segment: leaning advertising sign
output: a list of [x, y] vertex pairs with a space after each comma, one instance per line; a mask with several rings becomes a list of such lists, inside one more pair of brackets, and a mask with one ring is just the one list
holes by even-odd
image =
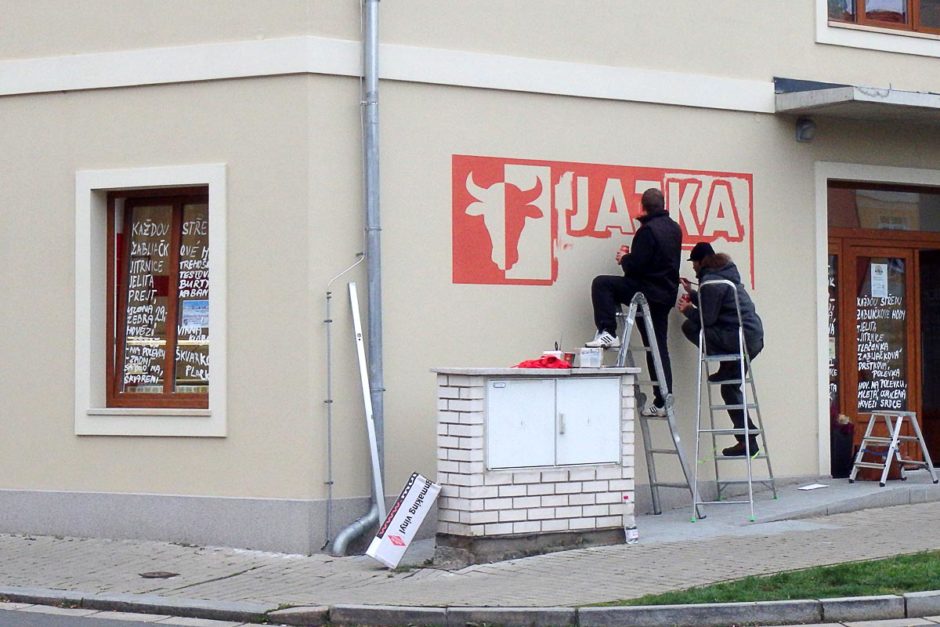
[[667, 209], [683, 230], [683, 248], [689, 250], [698, 242], [711, 242], [717, 251], [729, 253], [753, 285], [753, 197], [752, 174], [514, 159], [482, 156], [452, 155], [453, 283], [552, 285], [559, 276], [559, 255], [580, 241], [613, 238], [619, 244], [629, 242], [639, 225], [636, 219], [641, 214], [640, 197], [647, 188], [658, 188], [664, 193]]
[[386, 518], [367, 550], [366, 554], [390, 568], [395, 568], [401, 560], [441, 490], [441, 486], [417, 473], [413, 473]]

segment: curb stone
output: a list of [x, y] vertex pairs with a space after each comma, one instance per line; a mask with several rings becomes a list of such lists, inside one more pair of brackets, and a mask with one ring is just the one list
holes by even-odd
[[76, 592], [41, 588], [24, 588], [0, 587], [0, 599], [4, 599], [12, 602], [23, 602], [32, 604], [49, 605], [61, 605], [66, 604], [71, 605], [80, 606], [84, 595]]
[[568, 607], [448, 607], [446, 611], [447, 626], [452, 627], [462, 627], [469, 624], [493, 624], [507, 627], [552, 626], [572, 626], [577, 624], [577, 609]]
[[718, 627], [730, 624], [757, 624], [816, 623], [821, 622], [822, 612], [820, 601], [811, 600], [781, 601], [684, 605], [636, 606], [592, 608], [578, 608], [578, 624], [583, 627], [601, 627], [627, 625], [638, 627], [656, 627], [664, 625], [672, 625], [685, 627], [712, 626]]
[[935, 616], [940, 615], [940, 591], [924, 591], [904, 594], [906, 610], [906, 617], [916, 617]]
[[327, 606], [298, 606], [289, 608], [268, 612], [267, 616], [271, 622], [287, 625], [304, 627], [326, 625], [329, 623], [329, 614], [330, 608]]
[[940, 615], [940, 590], [909, 593], [902, 596], [889, 595], [788, 601], [658, 606], [588, 607], [420, 607], [369, 605], [301, 606], [284, 609], [262, 603], [226, 602], [132, 594], [100, 595], [50, 589], [0, 587], [0, 600], [16, 603], [57, 606], [70, 605], [80, 608], [138, 613], [167, 614], [172, 616], [241, 622], [272, 622], [300, 626], [318, 626], [327, 624], [382, 625], [447, 625], [454, 627], [470, 624], [519, 625], [578, 625], [586, 627], [630, 624], [639, 627], [674, 625], [691, 626], [726, 625], [730, 623], [786, 624], [898, 619]]
[[138, 613], [157, 613], [188, 617], [227, 621], [260, 622], [264, 620], [268, 613], [278, 609], [277, 605], [242, 602], [226, 602], [164, 597], [153, 595], [119, 594], [115, 595], [89, 595], [82, 598], [81, 607], [94, 609]]
[[446, 607], [422, 607], [402, 606], [339, 604], [331, 607], [329, 613], [330, 624], [367, 625], [447, 625]]
[[845, 622], [905, 618], [905, 597], [893, 595], [880, 595], [882, 596], [830, 598], [820, 600], [822, 607], [822, 617], [825, 622]]

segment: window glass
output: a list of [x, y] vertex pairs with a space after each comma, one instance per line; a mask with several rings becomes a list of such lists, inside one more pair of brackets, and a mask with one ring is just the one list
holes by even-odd
[[933, 29], [940, 29], [940, 0], [919, 0], [919, 18], [920, 26]]
[[855, 0], [828, 0], [828, 16], [830, 20], [854, 22], [856, 15]]
[[209, 257], [208, 204], [186, 204], [183, 208], [179, 256], [178, 291], [177, 341], [175, 355], [175, 388], [176, 392], [197, 393], [208, 393], [209, 373]]
[[109, 356], [108, 404], [117, 407], [206, 407], [208, 399], [210, 370], [209, 269], [209, 213], [208, 196], [202, 187], [143, 191], [113, 192], [108, 196], [113, 218], [109, 221], [112, 267], [109, 282], [109, 332], [113, 350]]
[[908, 22], [907, 0], [865, 0], [865, 16], [868, 20], [904, 24]]
[[935, 232], [940, 230], [940, 190], [932, 188], [896, 188], [855, 185], [851, 183], [830, 184], [828, 191], [828, 219], [830, 227]]
[[130, 393], [161, 393], [163, 389], [167, 346], [166, 327], [170, 271], [170, 236], [172, 225], [172, 205], [134, 206], [130, 211], [130, 219], [127, 225], [128, 249], [126, 288], [124, 292], [125, 342], [122, 369], [121, 390]]

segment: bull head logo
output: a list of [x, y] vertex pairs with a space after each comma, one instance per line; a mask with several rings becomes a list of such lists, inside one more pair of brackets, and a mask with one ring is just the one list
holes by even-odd
[[514, 184], [502, 182], [485, 188], [475, 184], [472, 172], [467, 175], [466, 189], [476, 201], [469, 204], [465, 214], [472, 216], [481, 216], [491, 241], [492, 250], [491, 259], [502, 272], [513, 267], [519, 259], [518, 244], [527, 219], [535, 219], [544, 217], [543, 211], [533, 204], [542, 193], [542, 181], [537, 179], [536, 186], [528, 190], [522, 190]]

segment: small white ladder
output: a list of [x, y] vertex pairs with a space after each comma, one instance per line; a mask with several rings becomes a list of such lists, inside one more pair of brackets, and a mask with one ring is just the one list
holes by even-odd
[[[891, 463], [895, 458], [898, 463], [902, 480], [906, 480], [905, 467], [923, 467], [928, 470], [934, 484], [938, 484], [938, 478], [924, 440], [915, 412], [905, 411], [883, 411], [879, 410], [871, 414], [850, 474], [849, 482], [853, 483], [860, 468], [880, 469], [882, 471], [879, 483], [881, 487], [885, 486]], [[923, 461], [901, 457], [900, 442], [917, 442], [923, 457]], [[888, 446], [883, 463], [862, 461], [866, 452], [879, 457], [883, 453], [867, 448], [872, 445]], [[881, 437], [872, 435], [879, 418], [883, 419], [889, 436]], [[911, 436], [900, 435], [906, 418], [909, 422], [915, 435]]]
[[[739, 352], [727, 354], [708, 354], [705, 337], [705, 328], [701, 308], [699, 307], [700, 326], [698, 346], [698, 385], [696, 405], [696, 435], [692, 522], [696, 521], [698, 506], [709, 504], [748, 504], [750, 508], [750, 521], [755, 522], [753, 483], [769, 486], [776, 500], [777, 493], [766, 440], [749, 356], [745, 343], [737, 286], [729, 280], [721, 279], [703, 282], [699, 287], [699, 299], [704, 289], [721, 285], [729, 286], [733, 291], [738, 321], [738, 340]], [[716, 500], [708, 501], [702, 499], [699, 483], [699, 465], [707, 460], [700, 459], [703, 435], [710, 438], [710, 455], [714, 465], [716, 488]], [[708, 363], [738, 362], [739, 370], [738, 378], [714, 382], [709, 380]], [[726, 457], [719, 453], [717, 438], [724, 435], [744, 436], [745, 455]], [[742, 404], [729, 405], [713, 400], [713, 387], [722, 385], [740, 385], [742, 393]], [[716, 428], [715, 413], [730, 410], [743, 411], [742, 428]], [[747, 479], [721, 479], [721, 464], [744, 460], [746, 467]], [[747, 500], [725, 498], [723, 494], [734, 485], [747, 485]], [[752, 461], [761, 460], [766, 463], [767, 479], [754, 479]], [[708, 425], [703, 427], [702, 394], [703, 385], [706, 391], [708, 406]], [[760, 437], [760, 453], [752, 455], [750, 449], [751, 437]], [[756, 429], [749, 428], [751, 409], [756, 419]]]
[[[649, 353], [652, 357], [654, 367], [649, 380], [641, 380], [637, 376], [635, 399], [637, 416], [640, 424], [650, 485], [653, 513], [657, 515], [662, 513], [659, 488], [674, 488], [685, 489], [693, 494], [690, 478], [689, 464], [683, 451], [675, 419], [674, 406], [674, 399], [665, 381], [665, 375], [647, 300], [643, 293], [635, 293], [626, 312], [618, 312], [616, 317], [624, 323], [620, 334], [621, 344], [617, 358], [617, 367], [637, 366], [633, 356], [633, 352]], [[656, 468], [656, 455], [677, 456], [686, 483], [659, 481]], [[646, 396], [641, 389], [641, 385], [657, 387], [664, 402], [665, 416], [644, 416], [641, 411], [646, 404]], [[649, 421], [666, 422], [670, 433], [672, 447], [653, 447]], [[643, 343], [643, 334], [639, 334], [641, 339], [641, 346], [630, 346], [637, 316], [642, 317], [647, 341]]]

